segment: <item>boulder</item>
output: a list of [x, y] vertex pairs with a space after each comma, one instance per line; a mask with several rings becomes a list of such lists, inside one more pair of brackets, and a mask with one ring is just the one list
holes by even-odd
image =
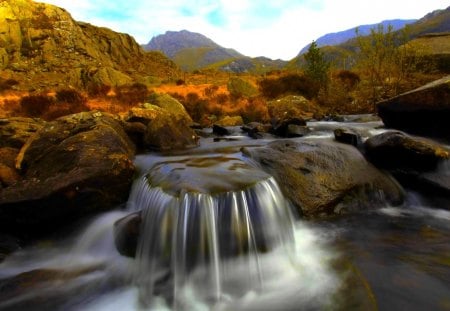
[[450, 120], [450, 75], [435, 81], [416, 89], [402, 94], [377, 104], [378, 114], [382, 119], [386, 127], [398, 129], [411, 133], [420, 135], [438, 137], [450, 140], [450, 128], [447, 121]]
[[190, 120], [168, 110], [152, 104], [146, 104], [141, 107], [135, 107], [130, 110], [125, 118], [125, 122], [141, 122], [146, 128], [146, 129], [141, 141], [138, 145], [141, 149], [164, 150], [182, 149], [197, 146], [198, 142], [198, 137], [192, 128], [190, 128]]
[[19, 181], [21, 177], [15, 167], [16, 158], [19, 153], [19, 149], [7, 147], [0, 148], [0, 187], [7, 187]]
[[439, 163], [444, 160], [449, 159], [450, 155], [449, 151], [443, 146], [433, 141], [417, 137], [413, 137], [398, 131], [389, 131], [369, 138], [365, 143], [365, 149], [367, 157], [371, 162], [380, 167], [386, 169], [406, 169], [418, 171], [427, 171], [435, 169]]
[[212, 130], [213, 134], [220, 136], [222, 136], [231, 135], [231, 133], [226, 127], [215, 124], [214, 123]]
[[[190, 125], [193, 124], [193, 121], [183, 105], [177, 100], [171, 96], [167, 94], [163, 93], [164, 94], [159, 94], [155, 96], [151, 104], [153, 104], [159, 107], [164, 109], [174, 116], [177, 121], [181, 121], [186, 123]], [[144, 108], [146, 105], [144, 103]]]
[[[425, 194], [432, 200], [450, 199], [450, 172], [448, 164], [450, 160], [450, 150], [436, 142], [428, 139], [410, 136], [404, 133], [396, 131], [391, 131], [369, 138], [365, 143], [366, 156], [372, 162], [379, 167], [388, 170], [404, 186]], [[445, 208], [449, 204], [439, 204]]]
[[230, 126], [240, 126], [244, 124], [243, 120], [241, 116], [225, 116], [216, 122], [214, 123], [217, 125], [225, 127]]
[[114, 239], [115, 245], [117, 249], [121, 255], [134, 258], [137, 248], [138, 238], [140, 234], [142, 219], [142, 212], [137, 212], [120, 219], [114, 223]]
[[274, 120], [279, 121], [285, 120], [287, 118], [295, 118], [304, 119], [308, 120], [321, 113], [318, 107], [310, 101], [302, 96], [289, 95], [280, 99], [275, 100], [267, 102], [270, 117]]
[[21, 148], [30, 137], [45, 125], [45, 121], [35, 118], [14, 117], [12, 118], [4, 119], [0, 119], [0, 147], [6, 147]]
[[55, 227], [73, 222], [86, 214], [113, 208], [127, 199], [135, 170], [131, 160], [134, 155], [134, 147], [118, 122], [111, 117], [98, 112], [84, 112], [78, 114], [67, 116], [48, 123], [32, 136], [22, 148], [17, 158], [16, 165], [21, 171], [23, 176], [22, 180], [0, 191], [0, 227], [8, 232], [37, 233], [55, 230]]
[[336, 141], [347, 144], [352, 145], [356, 147], [361, 144], [361, 136], [357, 133], [351, 129], [345, 128], [338, 128], [334, 130], [334, 136]]
[[302, 136], [308, 132], [306, 125], [306, 121], [301, 118], [295, 117], [293, 118], [286, 118], [277, 122], [273, 127], [272, 132], [276, 135], [282, 137], [297, 137]]
[[307, 217], [315, 217], [336, 214], [340, 214], [361, 209], [369, 208], [386, 203], [397, 205], [402, 203], [404, 196], [402, 189], [391, 176], [378, 170], [366, 160], [358, 150], [350, 146], [331, 142], [298, 142], [287, 140], [280, 140], [270, 143], [265, 147], [244, 148], [243, 153], [259, 163], [264, 169], [276, 179], [284, 193], [298, 209], [300, 213]]

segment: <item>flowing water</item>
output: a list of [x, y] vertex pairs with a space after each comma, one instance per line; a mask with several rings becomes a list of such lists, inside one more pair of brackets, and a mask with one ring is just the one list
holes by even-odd
[[[238, 152], [242, 146], [262, 145], [271, 139], [251, 140], [237, 132], [230, 139], [216, 142], [211, 138], [202, 139], [200, 148], [176, 154], [150, 154], [138, 156], [135, 161], [140, 173], [136, 179], [126, 205], [88, 220], [67, 238], [45, 240], [10, 255], [0, 265], [1, 310], [378, 310], [450, 310], [450, 211], [445, 202], [436, 203], [409, 190], [407, 203], [400, 207], [381, 205], [369, 211], [337, 219], [307, 222], [299, 219], [283, 196], [275, 180]], [[114, 222], [139, 210], [142, 220], [135, 259], [121, 256], [115, 248], [113, 230]], [[343, 123], [317, 122], [309, 124], [313, 131], [305, 139], [332, 139], [332, 130]], [[346, 124], [356, 129], [366, 138], [382, 131], [376, 128], [380, 122]], [[449, 163], [445, 163], [437, 170], [446, 177], [450, 174]]]

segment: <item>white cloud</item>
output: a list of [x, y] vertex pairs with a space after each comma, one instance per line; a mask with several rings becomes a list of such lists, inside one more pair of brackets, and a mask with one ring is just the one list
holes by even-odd
[[204, 34], [219, 44], [229, 48], [233, 48], [244, 54], [251, 56], [265, 56], [273, 58], [289, 59], [295, 56], [302, 47], [326, 33], [344, 30], [358, 25], [375, 23], [386, 19], [403, 18], [419, 18], [436, 9], [444, 9], [449, 5], [443, 0], [414, 1], [410, 0], [379, 0], [375, 1], [357, 0], [289, 0], [269, 1], [245, 0], [236, 1], [222, 0], [133, 0], [121, 1], [99, 0], [43, 0], [43, 2], [51, 3], [67, 9], [75, 19], [89, 22], [96, 25], [109, 27], [116, 31], [125, 32], [134, 36], [139, 43], [146, 43], [154, 36], [169, 30], [180, 30], [185, 29]]

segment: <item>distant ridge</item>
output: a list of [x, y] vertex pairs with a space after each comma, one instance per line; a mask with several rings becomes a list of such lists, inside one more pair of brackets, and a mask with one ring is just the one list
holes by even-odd
[[[385, 27], [392, 26], [394, 31], [398, 30], [404, 27], [417, 21], [416, 19], [410, 19], [406, 20], [398, 19], [392, 20], [386, 20], [379, 23], [364, 25], [357, 26], [346, 30], [333, 33], [329, 33], [324, 35], [320, 37], [315, 41], [318, 47], [327, 46], [333, 46], [341, 44], [351, 39], [356, 37], [356, 29], [358, 29], [359, 33], [364, 36], [369, 34], [371, 29], [382, 25]], [[298, 55], [306, 53], [310, 45], [309, 43], [308, 45], [301, 49]]]

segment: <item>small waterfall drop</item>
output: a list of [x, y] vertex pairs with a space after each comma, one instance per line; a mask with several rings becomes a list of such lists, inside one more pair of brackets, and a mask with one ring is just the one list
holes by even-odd
[[[174, 309], [189, 309], [188, 295], [195, 295], [195, 300], [210, 305], [239, 298], [250, 292], [258, 292], [263, 290], [266, 278], [272, 268], [261, 264], [261, 254], [275, 250], [284, 252], [286, 259], [294, 254], [294, 226], [289, 204], [284, 198], [275, 180], [266, 174], [235, 158], [189, 159], [180, 167], [182, 161], [158, 163], [136, 183], [128, 207], [134, 211], [142, 210], [142, 220], [136, 255], [135, 283], [139, 289], [139, 302], [148, 308], [157, 296], [164, 297]], [[221, 173], [220, 178], [207, 178], [212, 171]]]

